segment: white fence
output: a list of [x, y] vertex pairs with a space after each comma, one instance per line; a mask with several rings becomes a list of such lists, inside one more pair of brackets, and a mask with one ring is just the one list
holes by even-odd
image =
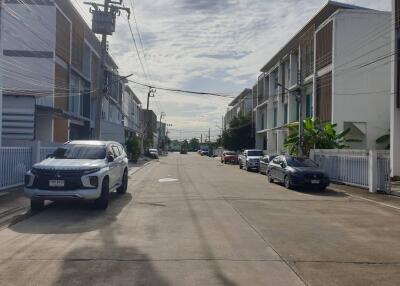
[[0, 147], [0, 190], [17, 186], [23, 184], [25, 172], [31, 168], [32, 164], [32, 147]]
[[363, 150], [311, 150], [310, 158], [317, 162], [328, 174], [332, 182], [337, 182], [360, 187], [367, 188], [372, 192], [378, 191], [390, 192], [390, 160], [389, 151]]
[[54, 152], [57, 147], [56, 146], [46, 147], [41, 147], [40, 142], [35, 142], [32, 147], [0, 147], [0, 190], [2, 190], [23, 185], [24, 181], [24, 176], [27, 171], [31, 168], [33, 164], [43, 160], [48, 155]]

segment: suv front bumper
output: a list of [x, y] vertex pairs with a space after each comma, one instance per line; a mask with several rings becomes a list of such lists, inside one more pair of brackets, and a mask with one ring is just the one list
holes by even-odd
[[51, 200], [53, 201], [58, 200], [94, 200], [100, 197], [101, 192], [101, 188], [93, 189], [78, 189], [70, 191], [66, 190], [44, 190], [33, 188], [25, 188], [24, 191], [26, 196], [32, 199]]

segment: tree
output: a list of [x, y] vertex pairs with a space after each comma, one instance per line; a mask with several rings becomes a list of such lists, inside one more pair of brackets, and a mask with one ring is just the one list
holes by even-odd
[[200, 149], [200, 143], [198, 139], [196, 138], [192, 138], [191, 140], [190, 138], [189, 145], [189, 150], [192, 151], [196, 151]]
[[304, 121], [304, 128], [303, 139], [301, 143], [300, 141], [298, 129], [298, 124], [289, 125], [289, 130], [290, 134], [288, 138], [286, 138], [284, 146], [289, 148], [290, 155], [299, 155], [301, 149], [303, 156], [309, 156], [310, 150], [313, 149], [343, 149], [349, 147], [344, 143], [351, 142], [357, 142], [357, 140], [347, 139], [346, 136], [350, 131], [350, 129], [346, 129], [345, 131], [338, 133], [336, 131], [337, 124], [325, 123], [325, 125], [321, 124], [318, 119], [306, 118]]
[[126, 142], [126, 149], [128, 154], [130, 158], [133, 162], [137, 162], [141, 152], [141, 146], [139, 138], [135, 137], [131, 137], [133, 138], [129, 138]]
[[244, 149], [253, 148], [254, 146], [254, 140], [252, 132], [252, 117], [250, 112], [248, 114], [233, 118], [229, 125], [229, 129], [225, 130], [222, 135], [222, 144], [225, 149], [236, 151]]

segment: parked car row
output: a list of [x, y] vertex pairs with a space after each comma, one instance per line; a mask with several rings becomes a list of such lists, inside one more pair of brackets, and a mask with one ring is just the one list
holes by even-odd
[[253, 170], [268, 176], [268, 180], [270, 183], [277, 182], [283, 183], [287, 189], [302, 188], [314, 188], [324, 190], [329, 186], [330, 182], [329, 176], [312, 160], [304, 157], [300, 157], [283, 155], [264, 155], [262, 150], [250, 149], [252, 150], [244, 150], [242, 154], [238, 155], [232, 151], [224, 151], [221, 157], [221, 163], [227, 163], [238, 164], [240, 169], [243, 169], [248, 171]]

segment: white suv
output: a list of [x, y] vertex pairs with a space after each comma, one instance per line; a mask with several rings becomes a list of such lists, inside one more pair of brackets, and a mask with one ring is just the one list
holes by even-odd
[[72, 141], [64, 144], [46, 159], [39, 163], [34, 165], [30, 171], [25, 175], [25, 193], [31, 200], [31, 209], [38, 209], [43, 208], [45, 200], [55, 201], [60, 200], [90, 200], [94, 201], [95, 207], [101, 209], [106, 209], [108, 206], [110, 192], [116, 190], [120, 194], [126, 193], [128, 182], [128, 160], [126, 154], [122, 145], [116, 142], [96, 141]]

